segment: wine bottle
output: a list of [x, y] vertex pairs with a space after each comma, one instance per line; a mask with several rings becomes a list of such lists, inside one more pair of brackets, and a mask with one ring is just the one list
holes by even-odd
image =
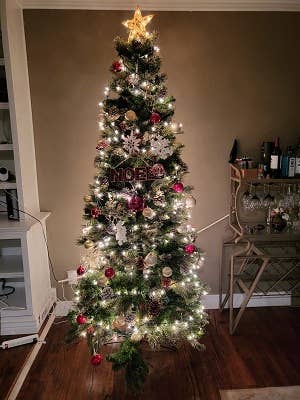
[[281, 150], [279, 146], [279, 137], [276, 137], [275, 140], [273, 149], [271, 154], [270, 167], [270, 172], [271, 178], [279, 178], [280, 176], [280, 170], [281, 164], [280, 166], [281, 156]]
[[300, 176], [300, 141], [297, 147], [296, 155], [295, 160], [295, 175], [298, 179]]
[[293, 177], [295, 176], [295, 174], [296, 158], [292, 147], [293, 146], [289, 146], [288, 149], [288, 158], [289, 156], [288, 165], [288, 177], [292, 178]]
[[281, 174], [282, 178], [287, 178], [289, 174], [289, 148], [287, 148], [286, 152], [282, 154], [281, 163]]

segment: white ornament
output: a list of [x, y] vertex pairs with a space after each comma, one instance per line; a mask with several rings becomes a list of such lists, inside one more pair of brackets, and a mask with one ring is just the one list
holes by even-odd
[[192, 195], [188, 194], [187, 196], [186, 194], [185, 203], [187, 208], [192, 208], [196, 205], [196, 201], [194, 197]]
[[127, 236], [126, 238], [127, 231], [125, 226], [123, 224], [125, 223], [122, 221], [117, 221], [119, 222], [115, 225], [116, 231], [116, 239], [119, 245], [121, 245], [127, 241]]
[[148, 207], [144, 208], [144, 209], [142, 213], [144, 217], [150, 219], [154, 218], [155, 214], [155, 211], [149, 207]]
[[164, 267], [162, 270], [162, 275], [165, 277], [171, 277], [172, 275], [172, 269], [169, 267]]
[[144, 259], [144, 264], [146, 267], [150, 267], [155, 265], [157, 262], [157, 257], [156, 253], [152, 252], [151, 252], [149, 253], [148, 253]]
[[173, 154], [173, 150], [170, 146], [170, 142], [169, 140], [164, 138], [160, 135], [157, 135], [155, 138], [151, 139], [150, 143], [151, 145], [151, 151], [153, 155], [157, 156], [162, 159], [166, 159], [167, 158]]
[[129, 136], [124, 137], [123, 141], [124, 143], [123, 148], [130, 154], [132, 154], [139, 151], [139, 145], [141, 141], [141, 139], [137, 138], [133, 131], [134, 130], [132, 130]]

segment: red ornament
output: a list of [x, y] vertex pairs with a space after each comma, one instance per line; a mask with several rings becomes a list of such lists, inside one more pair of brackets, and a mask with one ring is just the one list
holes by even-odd
[[196, 250], [196, 246], [193, 244], [187, 244], [185, 247], [185, 252], [189, 254], [191, 254], [195, 252]]
[[177, 193], [182, 193], [184, 189], [184, 187], [182, 183], [180, 182], [176, 182], [178, 183], [174, 183], [172, 186], [172, 189]]
[[109, 279], [113, 278], [115, 275], [115, 270], [111, 267], [107, 268], [105, 270], [105, 276]]
[[76, 320], [79, 325], [82, 325], [86, 323], [87, 321], [87, 317], [81, 314], [77, 316]]
[[77, 269], [77, 275], [81, 276], [82, 275], [86, 272], [86, 270], [84, 266], [80, 265]]
[[144, 198], [136, 195], [133, 195], [128, 201], [128, 208], [132, 211], [136, 212], [141, 211], [143, 211], [145, 207], [145, 202]]
[[157, 178], [161, 178], [165, 176], [165, 170], [163, 165], [159, 163], [155, 163], [151, 169], [152, 174]]
[[108, 142], [104, 140], [100, 140], [97, 145], [96, 148], [98, 150], [102, 150], [106, 148], [106, 147], [110, 145], [109, 144]]
[[161, 281], [162, 285], [163, 288], [167, 288], [171, 286], [172, 282], [172, 279], [169, 277], [163, 277]]
[[152, 113], [151, 114], [150, 119], [150, 123], [152, 124], [156, 124], [161, 122], [161, 118], [160, 114], [159, 114], [155, 112], [154, 112]]
[[103, 355], [101, 354], [96, 354], [98, 353], [94, 354], [91, 358], [91, 363], [93, 366], [97, 366], [101, 364], [103, 360]]
[[98, 218], [101, 213], [101, 210], [99, 208], [95, 207], [91, 209], [91, 215], [94, 219]]
[[112, 70], [117, 73], [117, 72], [121, 72], [123, 68], [122, 65], [123, 64], [119, 61], [114, 61], [112, 65]]

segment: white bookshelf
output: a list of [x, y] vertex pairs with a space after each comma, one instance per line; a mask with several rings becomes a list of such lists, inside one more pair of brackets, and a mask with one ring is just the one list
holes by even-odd
[[[0, 137], [0, 166], [4, 166], [15, 176], [15, 180], [0, 183], [0, 197], [2, 202], [6, 200], [6, 190], [15, 189], [17, 192], [18, 208], [25, 211], [36, 218], [33, 218], [20, 211], [20, 221], [9, 220], [6, 214], [1, 212], [0, 217], [0, 279], [5, 280], [5, 285], [15, 288], [14, 293], [0, 297], [0, 335], [11, 335], [37, 333], [40, 327], [56, 299], [55, 289], [51, 288], [48, 253], [46, 242], [46, 221], [50, 213], [40, 211], [38, 191], [31, 104], [24, 30], [22, 11], [18, 5], [18, 0], [0, 0], [0, 10], [3, 47], [3, 56], [0, 55], [0, 65], [2, 77], [4, 69], [8, 94], [8, 101], [0, 101], [0, 121], [2, 129], [2, 137]], [[1, 211], [4, 205], [0, 204]]]

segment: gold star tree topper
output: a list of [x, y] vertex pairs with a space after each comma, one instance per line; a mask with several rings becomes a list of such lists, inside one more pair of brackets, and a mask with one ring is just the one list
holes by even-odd
[[125, 21], [122, 22], [123, 25], [129, 29], [129, 33], [128, 42], [129, 42], [135, 39], [141, 41], [149, 37], [149, 34], [146, 29], [147, 24], [151, 21], [154, 15], [152, 15], [142, 16], [140, 8], [137, 6], [134, 14], [133, 19]]

